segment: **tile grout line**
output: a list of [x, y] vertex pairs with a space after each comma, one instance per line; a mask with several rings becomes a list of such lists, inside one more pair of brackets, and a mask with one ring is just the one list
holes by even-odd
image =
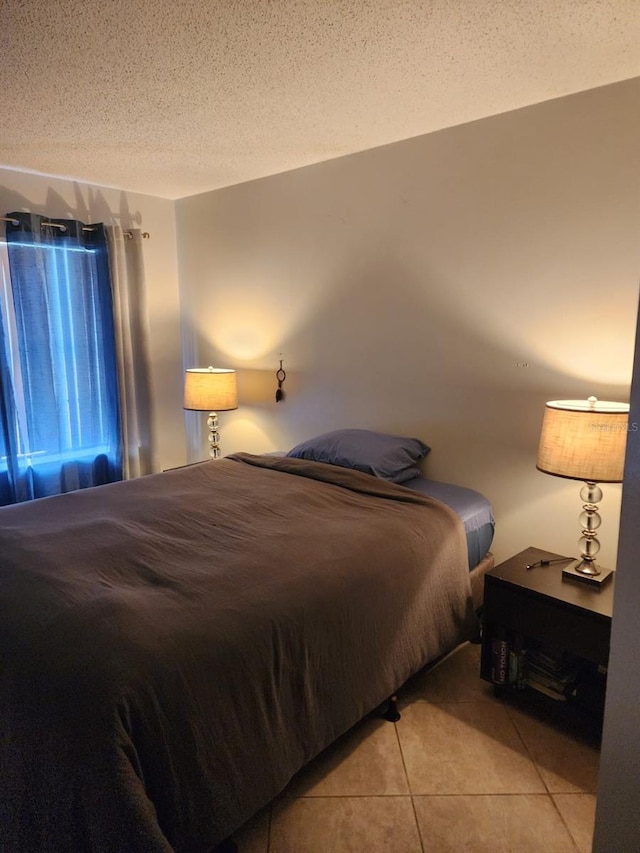
[[418, 835], [418, 839], [420, 844], [421, 853], [426, 853], [419, 821], [418, 820], [416, 808], [413, 796], [412, 788], [407, 769], [398, 728], [398, 722], [394, 722], [393, 724], [404, 773], [411, 804], [414, 820]]
[[[435, 700], [416, 696], [407, 698], [407, 707], [402, 710], [403, 716], [412, 705], [423, 704], [439, 707], [452, 705], [485, 704], [501, 707], [506, 713], [507, 718], [515, 730], [517, 740], [523, 749], [523, 755], [535, 766], [536, 775], [542, 783], [542, 790], [538, 792], [466, 793], [438, 793], [418, 794], [413, 792], [405, 758], [398, 723], [394, 724], [395, 735], [398, 746], [408, 793], [358, 794], [340, 794], [326, 795], [306, 794], [285, 798], [291, 801], [309, 799], [341, 800], [348, 799], [376, 799], [382, 797], [403, 798], [408, 795], [411, 801], [414, 823], [417, 830], [421, 853], [427, 853], [417, 814], [416, 798], [426, 799], [436, 797], [487, 797], [491, 798], [520, 797], [551, 798], [553, 810], [560, 819], [560, 824], [569, 840], [572, 850], [582, 853], [579, 845], [558, 807], [554, 795], [541, 772], [541, 767], [535, 759], [533, 751], [528, 745], [509, 704], [495, 697], [487, 696], [450, 698], [442, 697]], [[275, 839], [272, 833], [273, 805], [269, 811], [266, 853], [271, 853]], [[571, 792], [572, 796], [590, 792]]]
[[551, 797], [551, 792], [539, 767], [537, 762], [534, 757], [518, 727], [517, 722], [510, 712], [510, 708], [507, 704], [503, 704], [502, 706], [506, 712], [507, 716], [516, 732], [517, 736], [536, 771], [542, 783], [547, 794]]
[[398, 723], [394, 721], [393, 725], [397, 743], [399, 751], [408, 792], [412, 796], [412, 790], [408, 772], [407, 769], [404, 755], [398, 729]]
[[[409, 793], [373, 794], [350, 794], [333, 794], [307, 795], [292, 797], [282, 797], [281, 799], [291, 802], [299, 800], [318, 800], [325, 799], [327, 800], [338, 799], [405, 799], [414, 795]], [[415, 795], [416, 796], [431, 796], [429, 795]], [[453, 797], [458, 795], [449, 795]]]
[[457, 794], [445, 792], [439, 793], [419, 794], [307, 794], [296, 797], [280, 797], [288, 802], [294, 802], [298, 800], [376, 800], [393, 799], [400, 800], [409, 797], [417, 798], [422, 797], [426, 799], [430, 797], [486, 797], [547, 797], [560, 796], [565, 797], [594, 796], [584, 791], [568, 791], [552, 794], [547, 791], [468, 791]]
[[563, 815], [558, 806], [552, 793], [549, 794], [549, 795], [554, 808], [556, 811], [563, 825], [564, 825], [577, 853], [580, 853], [580, 849], [576, 840], [570, 828], [565, 820]]
[[[534, 768], [544, 788], [541, 794], [548, 796], [552, 795], [539, 768], [520, 731], [515, 720], [509, 712], [509, 706], [497, 699], [495, 701], [470, 699], [442, 699], [435, 701], [423, 699], [415, 702], [440, 707], [452, 705], [482, 704], [486, 701], [503, 709], [515, 731], [518, 739], [524, 748], [526, 754]], [[415, 794], [412, 790], [404, 759], [400, 738], [396, 731], [405, 773], [411, 796], [500, 796], [504, 795], [508, 796], [522, 794], [527, 792], [517, 792], [513, 794], [508, 792], [498, 793], [441, 794]]]
[[577, 843], [571, 831], [558, 807], [547, 783], [539, 768], [538, 764], [535, 759], [518, 727], [516, 719], [511, 713], [510, 705], [504, 705], [507, 715], [511, 722], [519, 738], [531, 760], [543, 784], [554, 809], [558, 815], [562, 824], [566, 830], [567, 834], [577, 853], [580, 853]]
[[[449, 797], [461, 797], [465, 798], [484, 797], [552, 797], [556, 795], [545, 791], [519, 791], [511, 792], [507, 791], [499, 792], [483, 791], [485, 792], [471, 792], [455, 793], [441, 792], [437, 793], [377, 794], [334, 794], [304, 795], [292, 797], [280, 797], [289, 802], [308, 799], [372, 799], [393, 798], [400, 799], [410, 797], [414, 798]], [[555, 792], [560, 796], [594, 796], [588, 792]]]

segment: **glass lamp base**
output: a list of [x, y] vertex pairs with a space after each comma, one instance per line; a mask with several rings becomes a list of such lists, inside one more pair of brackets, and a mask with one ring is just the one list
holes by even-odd
[[591, 569], [596, 569], [597, 573], [588, 573], [582, 568], [585, 562], [584, 560], [577, 560], [562, 569], [562, 580], [574, 581], [594, 587], [599, 588], [609, 580], [613, 574], [613, 570], [597, 566], [591, 562]]
[[593, 577], [600, 575], [601, 573], [600, 569], [593, 560], [582, 559], [573, 567], [576, 572]]
[[207, 420], [207, 424], [209, 431], [208, 442], [209, 440], [209, 455], [211, 460], [215, 460], [220, 458], [219, 439], [218, 416], [216, 412], [210, 412]]
[[596, 557], [600, 550], [600, 543], [597, 536], [597, 532], [601, 524], [601, 518], [598, 511], [598, 504], [602, 499], [602, 491], [596, 482], [586, 481], [580, 492], [580, 498], [584, 501], [579, 521], [582, 531], [582, 535], [578, 542], [581, 552], [581, 558], [563, 569], [563, 578], [590, 583], [595, 586], [599, 586], [611, 576], [611, 570], [603, 570], [595, 563]]

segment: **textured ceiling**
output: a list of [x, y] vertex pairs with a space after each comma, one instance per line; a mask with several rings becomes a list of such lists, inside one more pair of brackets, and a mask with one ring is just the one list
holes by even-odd
[[640, 2], [634, 0], [120, 0], [0, 0], [0, 165], [175, 199], [310, 164], [635, 76], [640, 75]]

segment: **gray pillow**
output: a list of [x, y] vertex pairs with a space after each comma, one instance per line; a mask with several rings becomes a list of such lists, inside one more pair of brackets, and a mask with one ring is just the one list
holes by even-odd
[[326, 433], [300, 443], [287, 453], [287, 456], [305, 459], [355, 469], [397, 483], [403, 483], [422, 474], [417, 464], [431, 449], [418, 439], [386, 434], [363, 429], [343, 429]]

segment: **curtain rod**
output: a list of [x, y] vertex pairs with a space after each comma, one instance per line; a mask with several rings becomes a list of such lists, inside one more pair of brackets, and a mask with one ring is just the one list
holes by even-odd
[[[58, 228], [62, 231], [67, 231], [66, 226], [58, 223], [48, 222], [41, 222], [41, 228], [46, 226]], [[0, 217], [0, 221], [8, 222], [15, 226], [20, 225], [20, 221], [9, 217]], [[128, 239], [133, 239], [133, 234], [129, 231], [123, 231], [123, 235]], [[82, 231], [92, 231], [96, 230], [95, 227], [87, 226], [83, 226]], [[142, 232], [141, 237], [149, 240], [150, 236], [149, 232]]]

